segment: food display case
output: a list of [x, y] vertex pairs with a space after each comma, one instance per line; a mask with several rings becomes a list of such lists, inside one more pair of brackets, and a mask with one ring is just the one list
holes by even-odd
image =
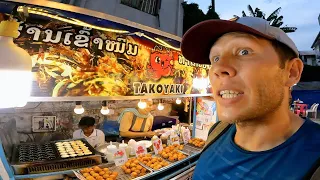
[[[189, 107], [195, 106], [194, 111], [189, 111], [194, 120], [193, 129], [193, 138], [197, 126], [196, 121], [197, 97], [210, 96], [210, 89], [207, 79], [210, 66], [190, 62], [182, 56], [179, 48], [181, 38], [170, 34], [122, 19], [98, 12], [50, 1], [34, 0], [14, 0], [0, 2], [0, 12], [4, 17], [11, 14], [20, 22], [19, 36], [14, 42], [19, 46], [27, 51], [30, 55], [32, 60], [34, 77], [31, 95], [29, 102], [68, 102], [112, 100], [177, 99], [181, 102], [181, 98], [191, 98]], [[155, 160], [160, 162], [161, 167], [157, 164], [139, 163], [139, 167], [145, 168], [146, 172], [140, 176], [126, 174], [123, 167], [104, 161], [104, 157], [94, 149], [83, 138], [82, 141], [93, 154], [86, 154], [85, 150], [78, 156], [72, 153], [65, 152], [58, 148], [56, 143], [61, 144], [67, 141], [55, 141], [43, 143], [12, 144], [12, 154], [11, 159], [5, 158], [6, 153], [0, 140], [0, 158], [9, 179], [25, 179], [64, 174], [72, 176], [84, 174], [80, 170], [97, 166], [96, 171], [101, 171], [101, 178], [117, 174], [117, 179], [168, 179], [179, 175], [194, 167], [199, 157], [204, 142], [197, 141], [185, 144], [182, 140], [183, 148], [176, 151], [172, 158], [166, 152], [159, 155], [149, 152]], [[201, 85], [200, 89], [194, 86], [196, 84]], [[161, 62], [159, 57], [167, 60]], [[160, 69], [166, 65], [166, 70]]]
[[[147, 154], [143, 156], [136, 158], [130, 158], [124, 165], [120, 166], [116, 166], [112, 163], [108, 164], [104, 164], [83, 169], [77, 171], [78, 176], [89, 179], [97, 174], [105, 168], [107, 168], [107, 171], [116, 172], [117, 176], [117, 179], [168, 179], [179, 175], [189, 169], [195, 166], [196, 162], [199, 157], [199, 153], [201, 150], [201, 148], [196, 148], [189, 145], [184, 145], [183, 149], [178, 151], [187, 156], [184, 158], [179, 160], [173, 161], [164, 158], [160, 155], [156, 155], [152, 153]], [[146, 171], [141, 171], [142, 168]], [[101, 176], [102, 176], [106, 173], [102, 173]]]
[[[163, 151], [156, 155], [152, 152], [148, 152], [148, 154], [144, 156], [132, 157], [121, 166], [116, 166], [114, 162], [107, 162], [102, 160], [102, 156], [97, 152], [83, 139], [80, 140], [89, 147], [89, 148], [94, 154], [75, 157], [62, 158], [62, 157], [55, 143], [61, 143], [75, 140], [57, 141], [40, 144], [28, 143], [14, 145], [11, 164], [4, 159], [1, 161], [10, 166], [7, 173], [12, 173], [12, 179], [16, 179], [37, 178], [46, 176], [61, 175], [67, 175], [71, 177], [75, 177], [74, 174], [82, 176], [85, 175], [83, 171], [85, 169], [97, 167], [102, 168], [100, 169], [108, 168], [110, 173], [109, 176], [113, 174], [110, 172], [116, 172], [116, 179], [164, 179], [168, 179], [177, 176], [191, 168], [194, 167], [199, 157], [202, 147], [198, 147], [192, 144], [192, 140], [187, 144], [175, 145], [177, 146], [172, 145], [164, 148]], [[146, 170], [141, 175], [132, 173], [138, 171], [132, 171], [132, 163], [141, 166]], [[0, 146], [0, 151], [4, 152], [2, 146]], [[179, 157], [171, 159], [170, 157], [174, 157], [176, 155]], [[174, 153], [172, 155], [166, 156], [166, 154]], [[100, 173], [102, 177], [107, 174]]]

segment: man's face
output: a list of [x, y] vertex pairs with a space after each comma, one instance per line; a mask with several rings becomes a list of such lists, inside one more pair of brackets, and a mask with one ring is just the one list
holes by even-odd
[[83, 126], [85, 127], [81, 127], [81, 128], [84, 133], [85, 134], [87, 135], [90, 134], [88, 135], [92, 134], [93, 130], [94, 132], [95, 127], [93, 126]]
[[210, 81], [212, 85], [214, 98], [217, 103], [217, 109], [219, 120], [231, 123], [237, 122], [241, 122], [264, 118], [268, 114], [279, 108], [284, 99], [284, 70], [279, 67], [279, 58], [270, 41], [261, 38], [257, 38], [248, 34], [240, 33], [229, 33], [222, 36], [212, 47], [210, 53], [210, 59], [212, 66], [209, 72]]
[[148, 101], [147, 104], [146, 108], [144, 109], [145, 113], [150, 113], [153, 109], [154, 111], [154, 107], [153, 103]]
[[146, 108], [142, 109], [139, 108], [140, 113], [144, 114], [148, 114], [149, 113], [156, 108], [154, 107], [153, 102], [150, 101], [146, 101]]

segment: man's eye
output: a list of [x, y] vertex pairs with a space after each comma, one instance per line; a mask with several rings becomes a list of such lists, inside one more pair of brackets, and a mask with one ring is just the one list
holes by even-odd
[[239, 55], [248, 55], [249, 53], [249, 51], [245, 49], [239, 51]]
[[217, 62], [221, 59], [219, 58], [221, 57], [217, 56], [213, 58], [213, 62]]

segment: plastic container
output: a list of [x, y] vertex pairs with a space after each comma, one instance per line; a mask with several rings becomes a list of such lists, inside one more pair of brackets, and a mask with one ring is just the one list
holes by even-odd
[[108, 161], [110, 162], [114, 162], [114, 154], [117, 150], [117, 147], [116, 146], [112, 144], [112, 142], [109, 143], [111, 144], [107, 146], [107, 152], [106, 156]]
[[134, 139], [130, 139], [128, 143], [129, 155], [129, 157], [134, 157], [135, 156], [135, 152], [134, 149], [137, 144], [137, 143]]
[[127, 157], [129, 157], [130, 153], [130, 149], [128, 145], [129, 144], [124, 143], [124, 139], [120, 145], [119, 143], [119, 149], [124, 149], [126, 152]]

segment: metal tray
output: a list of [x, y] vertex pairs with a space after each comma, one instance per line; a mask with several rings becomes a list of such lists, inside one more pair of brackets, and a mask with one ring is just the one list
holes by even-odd
[[51, 141], [53, 144], [58, 155], [59, 159], [73, 159], [78, 157], [73, 157], [63, 158], [61, 157], [59, 152], [57, 148], [57, 145], [54, 143], [61, 142], [65, 142], [74, 141], [81, 140], [88, 148], [92, 153], [91, 155], [84, 155], [79, 157], [83, 157], [90, 156], [98, 153], [97, 152], [84, 138], [83, 138], [79, 138], [81, 139], [72, 139], [57, 141]]
[[182, 151], [189, 154], [190, 155], [198, 153], [202, 151], [202, 148], [197, 147], [192, 145], [188, 143], [189, 144], [185, 144], [183, 150]]
[[[104, 165], [98, 165], [98, 167], [103, 168], [107, 168], [111, 171], [116, 172], [118, 172], [117, 180], [131, 180], [133, 179], [130, 174], [126, 174], [121, 168], [122, 167], [116, 166], [114, 165], [116, 164], [108, 164]], [[146, 168], [147, 170], [147, 171], [146, 175], [135, 178], [134, 179], [136, 180], [140, 179], [144, 179], [148, 177], [153, 171], [149, 169], [151, 168]], [[77, 170], [77, 173], [80, 173], [82, 175], [79, 170], [78, 172]]]
[[13, 150], [13, 154], [11, 162], [13, 164], [37, 163], [59, 159], [60, 158], [56, 148], [55, 148], [54, 144], [50, 143], [34, 144], [36, 143], [26, 143], [15, 145], [14, 146]]
[[176, 163], [175, 162], [171, 162], [164, 158], [159, 155], [156, 155], [152, 153], [152, 157], [156, 157], [159, 158], [160, 157], [161, 158], [168, 163], [169, 163], [168, 166], [166, 166], [156, 170], [157, 169], [154, 169], [139, 161], [139, 164], [148, 170], [153, 171], [161, 171], [166, 168], [169, 167], [172, 163]]
[[[85, 143], [93, 154], [84, 156], [80, 156], [68, 158], [61, 158], [59, 153], [56, 147], [55, 143], [58, 142], [70, 141], [71, 140], [57, 141], [53, 141], [46, 143], [39, 144], [31, 143], [25, 143], [14, 146], [13, 151], [13, 155], [11, 161], [11, 165], [13, 169], [15, 174], [21, 175], [26, 174], [34, 174], [48, 172], [52, 172], [66, 170], [82, 168], [99, 164], [102, 162], [101, 155], [97, 154], [90, 144], [84, 139], [77, 139]], [[25, 152], [23, 152], [27, 150], [20, 151], [20, 147], [27, 147], [40, 147], [41, 150], [42, 145], [45, 148], [50, 146], [53, 150], [55, 156], [52, 155], [50, 160], [46, 160], [39, 158], [35, 159], [38, 155], [30, 153], [30, 157], [34, 158], [33, 161], [19, 161], [20, 154], [23, 154], [24, 157], [27, 156]], [[36, 152], [35, 150], [31, 152]], [[36, 148], [32, 148], [32, 150], [34, 149]]]

